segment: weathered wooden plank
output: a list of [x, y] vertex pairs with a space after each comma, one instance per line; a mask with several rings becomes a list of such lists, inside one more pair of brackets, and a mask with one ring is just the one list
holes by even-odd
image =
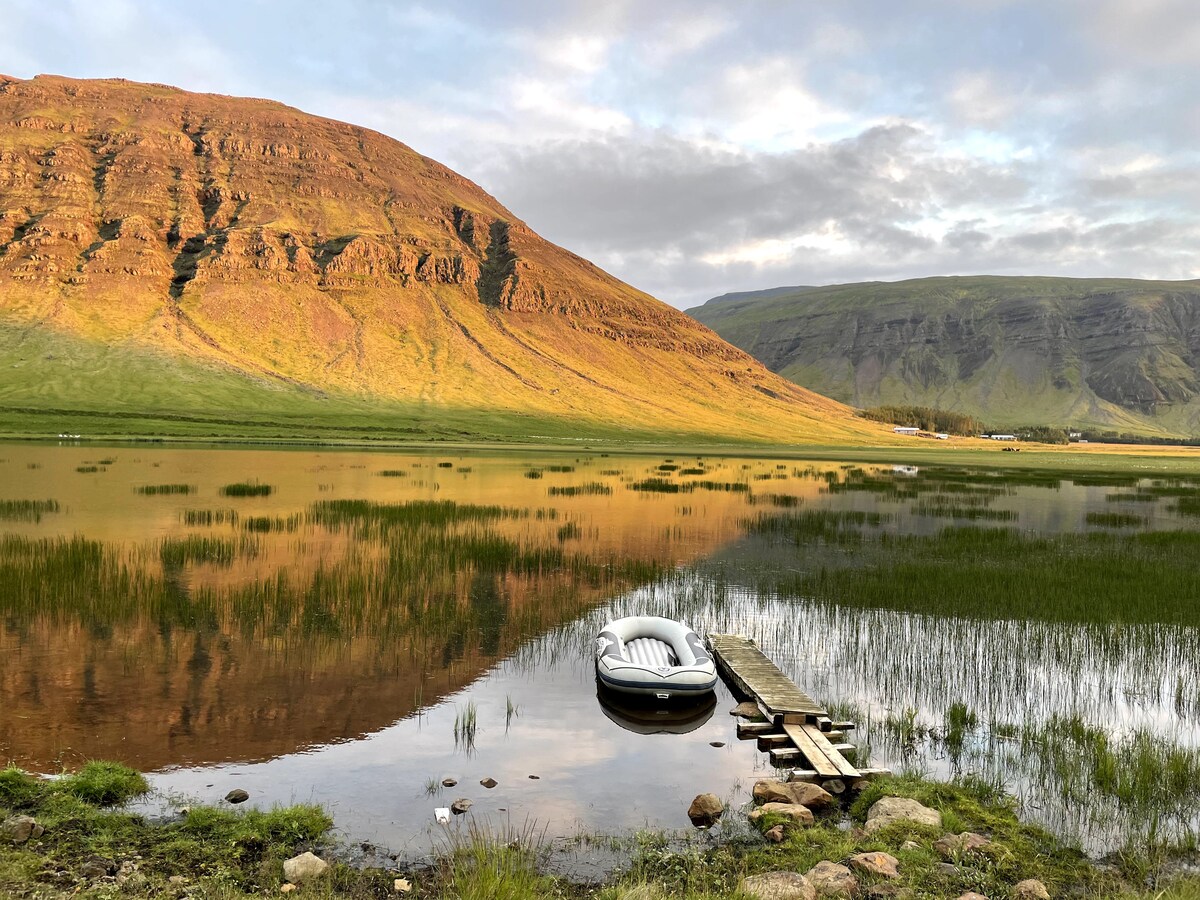
[[774, 722], [738, 722], [736, 726], [736, 732], [738, 739], [746, 740], [754, 738], [761, 734], [767, 734], [775, 731], [777, 727]]
[[784, 766], [795, 763], [805, 761], [806, 758], [799, 749], [793, 746], [771, 748], [768, 752], [772, 765], [777, 766]]
[[810, 767], [823, 777], [837, 777], [843, 773], [833, 760], [829, 757], [824, 749], [818, 746], [811, 736], [812, 726], [801, 726], [785, 725], [784, 730], [792, 740], [796, 747], [808, 762]]
[[[836, 768], [838, 774], [850, 778], [857, 778], [859, 774], [856, 768], [838, 752], [816, 725], [804, 725], [800, 730]], [[795, 740], [795, 736], [789, 730], [788, 735], [793, 737], [793, 742], [800, 746]]]

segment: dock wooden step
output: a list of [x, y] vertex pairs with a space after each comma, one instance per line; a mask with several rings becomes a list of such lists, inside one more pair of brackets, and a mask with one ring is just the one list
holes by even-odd
[[785, 723], [784, 730], [807, 760], [812, 768], [824, 777], [858, 778], [859, 774], [857, 770], [827, 738], [818, 726], [812, 725], [793, 726]]

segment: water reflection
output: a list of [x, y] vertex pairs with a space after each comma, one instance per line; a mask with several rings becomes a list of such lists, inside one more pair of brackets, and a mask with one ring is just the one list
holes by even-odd
[[[1136, 584], [1104, 601], [1076, 590], [1096, 560], [1141, 546], [1144, 566], [1186, 552], [1196, 518], [1197, 485], [1183, 478], [1015, 473], [714, 458], [412, 454], [347, 452], [56, 448], [4, 447], [0, 467], [0, 756], [41, 771], [104, 756], [157, 772], [156, 785], [212, 801], [241, 785], [260, 803], [312, 800], [327, 804], [350, 835], [418, 854], [444, 837], [429, 812], [445, 802], [440, 778], [452, 774], [475, 803], [471, 817], [544, 822], [552, 835], [687, 825], [685, 810], [694, 794], [709, 790], [737, 803], [768, 763], [752, 742], [736, 742], [726, 689], [699, 709], [646, 709], [596, 692], [591, 650], [595, 633], [608, 618], [650, 614], [686, 619], [699, 631], [747, 633], [808, 692], [861, 721], [857, 740], [877, 764], [997, 777], [1031, 801], [1029, 813], [1102, 849], [1120, 836], [1064, 791], [1062, 773], [1038, 764], [1037, 731], [1069, 720], [1119, 736], [1145, 730], [1167, 745], [1200, 746], [1200, 630], [1186, 568], [1172, 562], [1177, 595], [1154, 599]], [[946, 597], [922, 582], [946, 557], [945, 528], [968, 528], [966, 550], [990, 559], [1000, 552], [989, 529], [1004, 529], [1015, 578], [1056, 557], [1057, 547], [1020, 543], [1032, 534], [1075, 540], [1059, 574], [1000, 604], [984, 589]], [[907, 591], [893, 590], [887, 565], [907, 555], [927, 564]], [[257, 481], [273, 488], [266, 496], [223, 496], [226, 484]], [[479, 715], [467, 748], [455, 723], [470, 704]], [[1193, 822], [1195, 812], [1179, 807], [1174, 824]]]
[[649, 697], [642, 698], [631, 695], [623, 695], [605, 688], [597, 681], [596, 694], [601, 710], [614, 723], [632, 733], [644, 735], [673, 734], [687, 734], [699, 728], [711, 718], [716, 707], [716, 695], [710, 694], [698, 701], [672, 704]]

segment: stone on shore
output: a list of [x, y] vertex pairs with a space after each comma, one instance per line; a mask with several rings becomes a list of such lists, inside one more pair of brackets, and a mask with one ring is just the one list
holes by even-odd
[[815, 819], [811, 810], [799, 804], [768, 802], [750, 812], [748, 818], [755, 823], [765, 815], [771, 813], [787, 817], [793, 824], [810, 825], [814, 823]]
[[783, 782], [773, 779], [764, 779], [754, 783], [753, 796], [756, 801], [797, 804], [813, 809], [822, 809], [833, 805], [836, 801], [831, 794], [818, 785], [806, 782]]
[[934, 849], [944, 858], [949, 859], [957, 857], [963, 854], [978, 851], [990, 846], [991, 841], [979, 834], [970, 832], [963, 832], [957, 835], [945, 835], [933, 844]]
[[873, 804], [868, 813], [864, 829], [867, 834], [871, 834], [896, 822], [905, 821], [940, 829], [942, 818], [940, 812], [929, 808], [912, 799], [895, 797], [885, 797]]
[[687, 814], [694, 825], [701, 826], [713, 824], [724, 813], [724, 805], [720, 798], [711, 793], [701, 793], [694, 798], [688, 809]]
[[1018, 883], [1013, 889], [1011, 895], [1014, 900], [1049, 900], [1050, 896], [1046, 887], [1040, 880], [1034, 879], [1027, 879]]
[[459, 815], [465, 814], [471, 807], [473, 803], [469, 798], [457, 798], [451, 805], [451, 810], [454, 814]]
[[816, 890], [817, 894], [823, 897], [836, 897], [851, 898], [858, 890], [858, 880], [846, 866], [829, 861], [821, 861], [806, 873], [806, 877]]
[[329, 868], [329, 864], [309, 851], [286, 860], [283, 865], [284, 876], [290, 882], [297, 884], [321, 875]]
[[898, 866], [899, 862], [896, 858], [884, 852], [875, 851], [857, 854], [849, 859], [851, 869], [873, 876], [885, 878], [895, 878], [899, 876]]
[[5, 819], [0, 825], [0, 839], [15, 844], [21, 844], [41, 836], [44, 832], [44, 827], [33, 818], [27, 815], [18, 815]]
[[233, 789], [225, 797], [226, 801], [232, 804], [238, 804], [244, 802], [250, 798], [248, 792], [242, 789]]
[[777, 871], [743, 878], [738, 887], [739, 892], [763, 900], [816, 900], [816, 890], [806, 877], [796, 872]]

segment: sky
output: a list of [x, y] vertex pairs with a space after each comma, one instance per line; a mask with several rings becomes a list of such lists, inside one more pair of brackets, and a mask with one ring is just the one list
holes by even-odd
[[0, 72], [21, 78], [43, 73], [168, 83], [192, 90], [276, 99], [306, 111], [375, 128], [475, 180], [544, 237], [592, 260], [625, 281], [683, 309], [728, 291], [955, 274], [1019, 274], [1200, 278], [1200, 5], [1191, 0], [870, 0], [838, 2], [710, 2], [706, 0], [558, 0], [443, 2], [220, 0], [0, 0]]

